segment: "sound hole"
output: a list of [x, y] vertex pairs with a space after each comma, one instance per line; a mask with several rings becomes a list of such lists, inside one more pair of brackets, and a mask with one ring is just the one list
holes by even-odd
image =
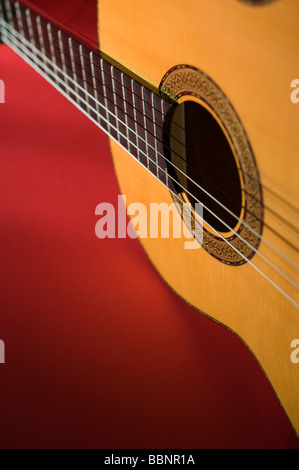
[[192, 101], [186, 101], [176, 106], [171, 117], [169, 146], [171, 150], [170, 157], [172, 164], [168, 164], [168, 171], [175, 181], [173, 185], [177, 193], [183, 193], [194, 208], [197, 201], [203, 203], [203, 216], [206, 223], [215, 230], [222, 233], [228, 232], [237, 225], [237, 220], [231, 213], [240, 218], [242, 206], [242, 193], [239, 172], [233, 152], [225, 134], [217, 121], [206, 108]]

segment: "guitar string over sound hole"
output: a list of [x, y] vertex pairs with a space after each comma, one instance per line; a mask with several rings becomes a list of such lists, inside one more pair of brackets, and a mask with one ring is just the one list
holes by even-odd
[[236, 227], [241, 216], [242, 208], [242, 191], [239, 170], [234, 154], [224, 133], [217, 121], [206, 108], [193, 101], [185, 101], [175, 106], [171, 120], [170, 135], [171, 160], [172, 164], [168, 164], [168, 172], [173, 178], [175, 188], [177, 193], [185, 192], [184, 199], [189, 201], [194, 209], [196, 201], [202, 203], [204, 220], [209, 226], [219, 232], [229, 232]]
[[254, 256], [259, 246], [263, 225], [263, 200], [258, 171], [252, 149], [243, 126], [232, 105], [224, 93], [209, 76], [200, 70], [188, 65], [179, 65], [167, 71], [160, 84], [160, 94], [167, 100], [172, 100], [173, 106], [164, 124], [164, 151], [168, 161], [167, 170], [170, 176], [170, 190], [179, 196], [173, 196], [176, 202], [183, 200], [194, 206], [197, 201], [203, 203], [203, 248], [211, 255], [223, 263], [233, 266], [242, 265]]

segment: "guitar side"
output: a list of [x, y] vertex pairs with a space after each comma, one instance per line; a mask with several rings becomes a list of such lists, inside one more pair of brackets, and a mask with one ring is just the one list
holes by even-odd
[[[264, 260], [268, 259], [291, 277], [298, 280], [298, 271], [270, 247], [274, 246], [293, 262], [299, 263], [298, 252], [291, 247], [298, 244], [298, 233], [290, 228], [290, 224], [299, 227], [298, 213], [295, 209], [299, 198], [297, 157], [299, 150], [298, 120], [299, 106], [291, 102], [291, 81], [296, 78], [299, 49], [299, 39], [296, 27], [299, 10], [296, 0], [283, 0], [255, 7], [233, 0], [172, 2], [170, 11], [168, 2], [151, 1], [150, 11], [147, 2], [99, 0], [99, 38], [101, 51], [157, 89], [165, 73], [177, 64], [188, 64], [204, 71], [223, 89], [237, 112], [245, 128], [256, 159], [262, 185], [269, 190], [263, 192], [264, 206], [274, 209], [282, 218], [265, 209], [263, 235], [269, 244], [262, 240], [258, 249], [262, 256], [254, 255], [252, 261], [256, 267], [275, 282], [291, 297], [299, 301], [295, 288]], [[297, 435], [299, 431], [299, 365], [291, 361], [291, 342], [299, 336], [299, 310], [249, 263], [238, 266], [230, 266], [219, 262], [203, 249], [186, 250], [182, 239], [163, 239], [143, 238], [141, 242], [157, 270], [175, 292], [193, 307], [234, 332], [253, 353], [271, 384]], [[151, 203], [173, 202], [170, 192], [165, 188], [111, 139], [113, 159], [122, 194], [126, 195], [127, 203], [142, 202], [149, 208]], [[284, 236], [278, 237], [277, 232]]]

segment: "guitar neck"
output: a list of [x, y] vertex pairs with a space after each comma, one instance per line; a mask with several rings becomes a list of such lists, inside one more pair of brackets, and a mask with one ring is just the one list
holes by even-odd
[[158, 178], [164, 185], [169, 186], [169, 179], [163, 156], [163, 126], [171, 104], [134, 79], [114, 65], [103, 59], [98, 51], [92, 50], [28, 8], [17, 2], [6, 0], [1, 0], [1, 13], [0, 20], [2, 40], [27, 62], [99, 127], [124, 148], [148, 170]]

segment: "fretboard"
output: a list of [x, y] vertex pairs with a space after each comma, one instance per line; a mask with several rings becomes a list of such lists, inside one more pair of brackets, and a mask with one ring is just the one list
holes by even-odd
[[11, 0], [1, 0], [0, 24], [2, 41], [8, 45], [55, 87], [98, 126], [125, 149], [148, 170], [153, 174], [167, 187], [172, 187], [164, 157], [163, 134], [163, 127], [171, 104], [145, 86], [102, 58], [99, 51], [92, 50], [22, 4]]

